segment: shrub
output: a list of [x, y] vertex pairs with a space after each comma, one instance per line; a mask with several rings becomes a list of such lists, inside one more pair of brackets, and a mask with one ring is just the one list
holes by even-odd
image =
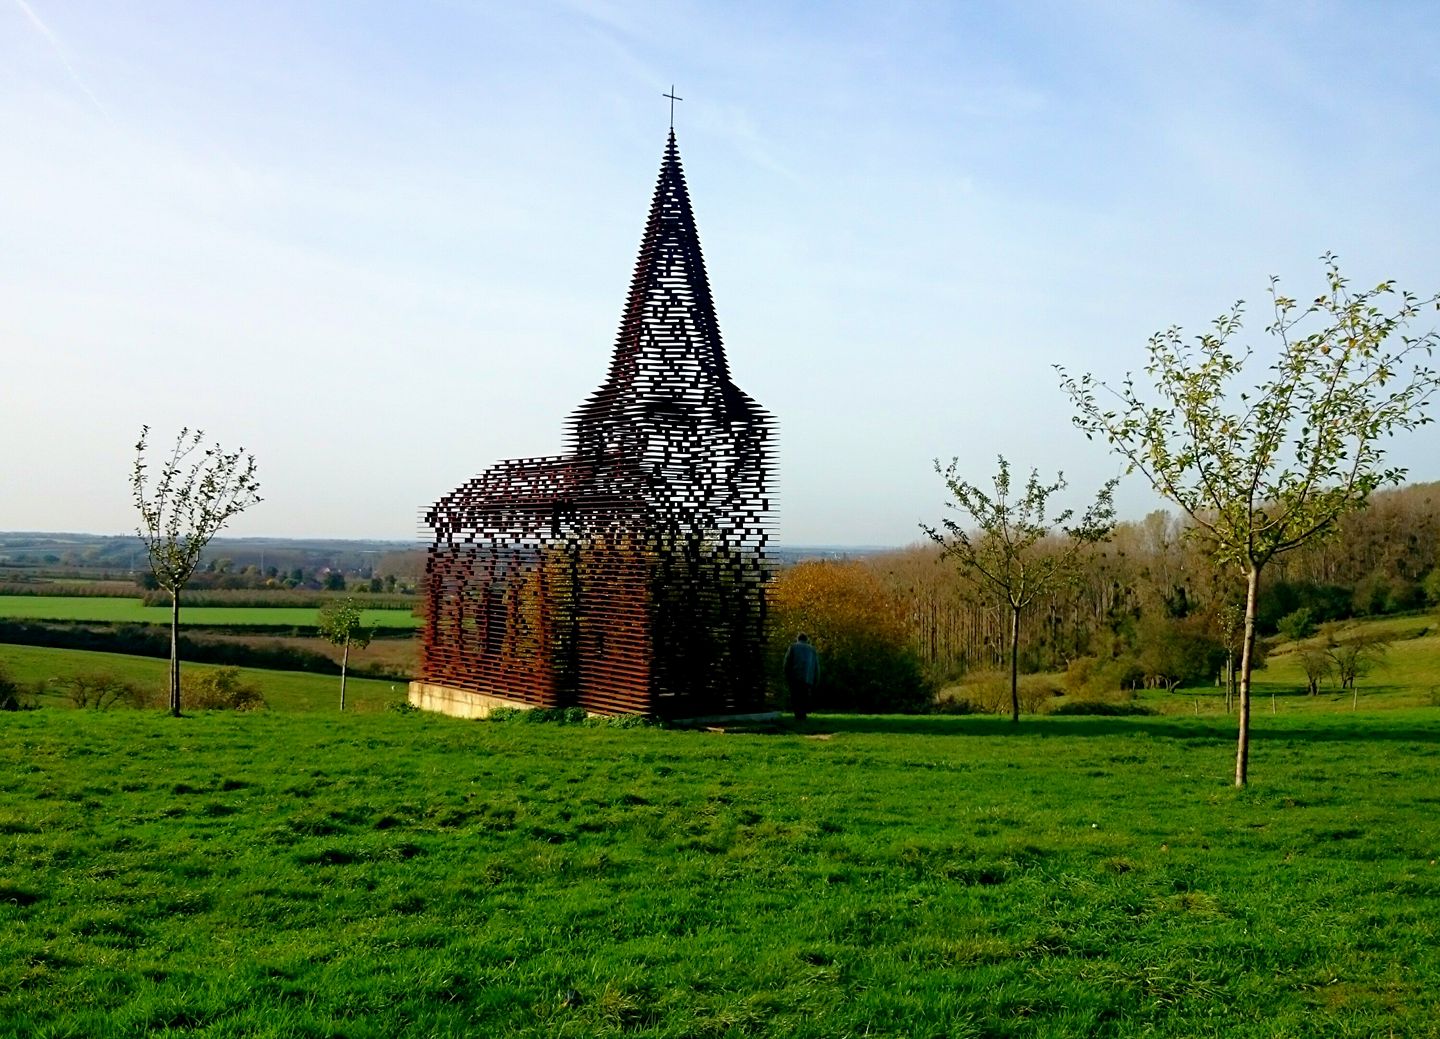
[[586, 725], [622, 729], [642, 728], [655, 726], [659, 723], [654, 719], [644, 715], [634, 714], [625, 714], [610, 716], [591, 716], [586, 719]]
[[10, 675], [4, 667], [0, 664], [0, 711], [16, 711], [21, 708], [20, 697], [21, 687]]
[[[965, 683], [944, 692], [936, 701], [936, 709], [941, 713], [975, 713], [1008, 714], [1011, 709], [1009, 672], [988, 671], [973, 673]], [[1053, 698], [1062, 694], [1062, 688], [1052, 675], [1037, 674], [1020, 676], [1017, 691], [1022, 713], [1036, 714]]]
[[1201, 683], [1213, 677], [1223, 664], [1226, 652], [1205, 626], [1201, 617], [1193, 616], [1181, 619], [1155, 615], [1143, 618], [1140, 626], [1136, 657], [1148, 685], [1173, 691], [1181, 686]]
[[182, 704], [189, 708], [203, 710], [231, 710], [244, 711], [264, 708], [266, 703], [258, 686], [243, 679], [237, 667], [218, 667], [201, 671], [190, 670], [182, 674]]
[[1079, 696], [1088, 693], [1097, 676], [1100, 662], [1095, 656], [1079, 656], [1069, 661], [1061, 680], [1067, 694], [1071, 696]]
[[969, 715], [981, 713], [979, 707], [966, 697], [955, 695], [952, 690], [946, 690], [938, 695], [932, 709], [934, 713], [946, 715]]
[[72, 706], [81, 709], [105, 710], [121, 702], [137, 707], [145, 706], [146, 694], [134, 684], [123, 680], [107, 671], [77, 673], [59, 683]]
[[1133, 690], [1143, 679], [1143, 670], [1133, 657], [1124, 656], [1103, 661], [1095, 657], [1080, 657], [1072, 659], [1060, 681], [1069, 696], [1076, 699], [1117, 702], [1128, 700], [1133, 697]]

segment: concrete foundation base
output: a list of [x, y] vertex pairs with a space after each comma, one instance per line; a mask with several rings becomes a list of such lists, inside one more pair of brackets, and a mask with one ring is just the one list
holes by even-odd
[[[410, 704], [422, 710], [431, 711], [465, 719], [485, 719], [495, 708], [531, 709], [534, 705], [450, 686], [413, 680], [409, 685], [408, 698]], [[671, 720], [671, 724], [684, 726], [747, 723], [763, 723], [777, 721], [781, 715], [777, 710], [742, 714], [714, 715]]]
[[408, 699], [410, 704], [422, 710], [432, 711], [459, 718], [475, 719], [487, 717], [495, 708], [509, 708], [528, 709], [532, 705], [449, 686], [413, 680], [409, 685]]

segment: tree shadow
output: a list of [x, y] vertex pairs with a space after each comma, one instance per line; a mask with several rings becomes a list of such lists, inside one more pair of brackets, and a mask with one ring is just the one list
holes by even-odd
[[[1146, 737], [1198, 742], [1233, 743], [1237, 737], [1235, 715], [1192, 719], [1162, 716], [1104, 717], [1100, 716], [1024, 717], [1019, 724], [995, 716], [875, 715], [827, 715], [811, 716], [805, 723], [784, 723], [783, 731], [804, 736], [848, 734], [874, 734], [955, 737], [1011, 738]], [[1283, 725], [1272, 724], [1257, 711], [1252, 715], [1251, 734], [1255, 741], [1328, 743], [1405, 742], [1440, 744], [1440, 712], [1433, 721], [1397, 723], [1332, 715], [1289, 720]]]

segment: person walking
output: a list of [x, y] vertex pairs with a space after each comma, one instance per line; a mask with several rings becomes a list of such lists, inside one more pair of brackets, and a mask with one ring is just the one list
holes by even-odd
[[818, 676], [818, 654], [805, 633], [800, 633], [787, 650], [784, 660], [784, 672], [789, 694], [791, 707], [797, 722], [805, 722]]

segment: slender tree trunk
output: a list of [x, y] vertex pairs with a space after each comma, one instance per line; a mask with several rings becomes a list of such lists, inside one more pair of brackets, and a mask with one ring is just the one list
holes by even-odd
[[178, 630], [180, 610], [180, 594], [178, 589], [171, 589], [172, 598], [169, 682], [169, 702], [170, 712], [173, 717], [181, 717], [180, 680], [178, 649]]
[[1012, 708], [1012, 723], [1018, 723], [1020, 716], [1020, 708], [1018, 696], [1018, 630], [1020, 611], [1018, 607], [1012, 607], [1012, 612], [1010, 638], [1010, 677]]
[[1255, 623], [1258, 600], [1260, 569], [1252, 562], [1248, 575], [1239, 690], [1239, 716], [1235, 781], [1236, 788], [1242, 788], [1247, 784], [1249, 731], [1251, 707], [1251, 679], [1254, 647], [1256, 634]]
[[348, 636], [343, 646], [342, 661], [342, 668], [340, 694], [340, 709], [343, 713], [345, 709], [346, 697], [346, 680], [348, 664], [348, 655], [350, 644]]
[[1233, 648], [1227, 652], [1227, 679], [1225, 705], [1227, 715], [1231, 711], [1234, 703], [1236, 691], [1236, 677], [1235, 660]]

